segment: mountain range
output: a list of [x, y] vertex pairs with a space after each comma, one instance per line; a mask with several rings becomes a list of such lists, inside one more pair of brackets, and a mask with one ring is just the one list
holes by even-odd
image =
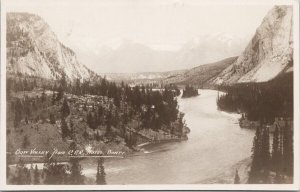
[[120, 39], [117, 47], [113, 48], [106, 46], [100, 46], [95, 50], [90, 50], [83, 48], [79, 42], [75, 43], [70, 43], [74, 49], [78, 54], [79, 58], [89, 64], [98, 73], [133, 73], [156, 72], [165, 71], [169, 69], [174, 70], [182, 70], [195, 67], [205, 63], [209, 63], [223, 59], [229, 56], [236, 56], [240, 54], [247, 43], [246, 38], [235, 37], [225, 33], [214, 33], [216, 34], [203, 35], [192, 39], [184, 44], [180, 48], [173, 50], [154, 48], [150, 46], [140, 43], [125, 39]]
[[[293, 71], [293, 22], [292, 18], [293, 14], [292, 7], [283, 5], [279, 6], [275, 6], [269, 11], [256, 31], [256, 32], [244, 50], [238, 57], [232, 57], [215, 62], [200, 65], [189, 69], [183, 70], [179, 73], [151, 73], [151, 76], [140, 78], [139, 73], [129, 76], [130, 79], [150, 79], [154, 76], [157, 82], [181, 84], [181, 85], [188, 84], [199, 86], [207, 86], [225, 84], [231, 84], [247, 82], [264, 82], [274, 78], [280, 74]], [[109, 76], [113, 79], [117, 79], [119, 77], [126, 78], [127, 74], [119, 74], [117, 75]], [[182, 60], [188, 63], [193, 60], [198, 61], [200, 60], [194, 59], [188, 60], [189, 56]], [[198, 50], [196, 51], [187, 52], [187, 54], [200, 53], [202, 52]], [[179, 55], [178, 57], [184, 58]]]
[[[89, 69], [78, 61], [75, 52], [61, 43], [44, 20], [36, 15], [25, 13], [7, 13], [7, 72], [10, 74], [22, 74], [47, 78], [52, 79], [57, 79], [61, 77], [63, 73], [71, 80], [78, 79], [91, 79], [97, 77], [97, 73], [107, 77], [110, 80], [128, 80], [132, 81], [139, 80], [154, 80], [158, 82], [179, 84], [208, 85], [231, 84], [247, 82], [261, 82], [270, 80], [282, 73], [293, 71], [293, 13], [292, 6], [280, 5], [282, 6], [274, 6], [267, 14], [251, 39], [241, 53], [238, 53], [241, 48], [239, 46], [243, 45], [242, 40], [222, 34], [211, 35], [206, 38], [195, 39], [185, 45], [178, 51], [155, 50], [145, 45], [129, 41], [122, 41], [117, 49], [113, 49], [106, 47], [102, 47], [98, 51], [100, 56], [96, 59], [99, 64], [107, 64], [115, 73], [106, 73], [94, 66], [95, 72]], [[156, 72], [166, 68], [173, 69], [166, 72]], [[145, 71], [147, 72], [129, 73], [125, 72], [130, 71]], [[230, 54], [234, 57], [227, 58]], [[209, 53], [211, 57], [207, 56]], [[96, 58], [91, 57], [92, 60]]]

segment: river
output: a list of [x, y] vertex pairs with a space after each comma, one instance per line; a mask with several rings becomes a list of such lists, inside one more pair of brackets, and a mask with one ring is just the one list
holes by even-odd
[[[147, 146], [143, 151], [123, 159], [112, 159], [106, 160], [104, 164], [105, 168], [107, 184], [179, 184], [202, 183], [207, 180], [223, 174], [233, 166], [251, 155], [252, 140], [254, 135], [254, 130], [240, 129], [238, 122], [239, 114], [231, 114], [217, 110], [216, 100], [217, 98], [217, 91], [209, 90], [199, 90], [200, 95], [192, 98], [178, 99], [179, 106], [179, 110], [185, 114], [186, 123], [190, 130], [189, 139], [186, 141]], [[84, 175], [95, 178], [97, 164], [96, 166], [94, 162], [85, 162], [83, 165]]]

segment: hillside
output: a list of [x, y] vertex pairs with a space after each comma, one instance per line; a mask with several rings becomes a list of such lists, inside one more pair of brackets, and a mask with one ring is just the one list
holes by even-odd
[[293, 22], [292, 20], [293, 14], [291, 6], [276, 6], [272, 9], [271, 9], [263, 20], [261, 24], [257, 29], [255, 34], [244, 51], [233, 64], [229, 66], [216, 78], [209, 82], [215, 84], [230, 84], [246, 82], [264, 82], [272, 79], [281, 73], [284, 72], [293, 70]]
[[169, 77], [163, 80], [163, 83], [166, 84], [172, 83], [184, 85], [182, 84], [189, 84], [199, 86], [206, 84], [206, 82], [215, 77], [220, 73], [227, 67], [236, 61], [237, 57], [231, 57], [214, 63], [206, 64], [199, 66], [183, 72], [181, 74]]
[[9, 75], [21, 74], [27, 76], [42, 77], [48, 79], [60, 79], [64, 72], [69, 80], [82, 79], [90, 79], [98, 76], [92, 71], [78, 61], [77, 57], [74, 51], [62, 44], [57, 37], [52, 31], [47, 23], [40, 17], [36, 15], [27, 13], [7, 13], [7, 66], [6, 68]]

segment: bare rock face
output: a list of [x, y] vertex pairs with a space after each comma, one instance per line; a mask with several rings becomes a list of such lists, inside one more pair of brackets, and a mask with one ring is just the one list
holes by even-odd
[[215, 84], [229, 84], [247, 82], [263, 82], [275, 78], [280, 73], [288, 71], [292, 71], [293, 63], [293, 13], [292, 6], [276, 6], [271, 10], [269, 11], [267, 15], [263, 20], [260, 26], [258, 27], [254, 36], [244, 51], [233, 64], [228, 67], [216, 78], [211, 82]]
[[65, 73], [67, 78], [71, 81], [77, 79], [89, 79], [97, 75], [82, 64], [78, 62], [76, 55], [71, 49], [65, 46], [60, 42], [55, 34], [51, 30], [48, 24], [43, 19], [36, 15], [25, 13], [7, 13], [7, 72], [10, 74], [19, 74], [31, 76], [35, 76], [50, 79], [57, 79], [61, 78], [62, 74]]

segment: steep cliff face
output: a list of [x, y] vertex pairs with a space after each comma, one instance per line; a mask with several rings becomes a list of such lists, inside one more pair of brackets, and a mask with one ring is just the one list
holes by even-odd
[[247, 82], [263, 82], [272, 79], [282, 72], [291, 71], [293, 66], [293, 11], [291, 6], [276, 6], [271, 10], [270, 10], [258, 28], [254, 36], [244, 51], [233, 64], [228, 67], [210, 83], [219, 84], [223, 83], [228, 84]]
[[10, 74], [22, 74], [24, 75], [41, 77], [49, 79], [57, 79], [61, 77], [64, 72], [69, 80], [82, 79], [89, 79], [98, 76], [78, 61], [75, 53], [70, 49], [62, 44], [51, 30], [48, 24], [40, 17], [32, 14], [24, 13], [8, 13], [7, 17], [7, 72]]

